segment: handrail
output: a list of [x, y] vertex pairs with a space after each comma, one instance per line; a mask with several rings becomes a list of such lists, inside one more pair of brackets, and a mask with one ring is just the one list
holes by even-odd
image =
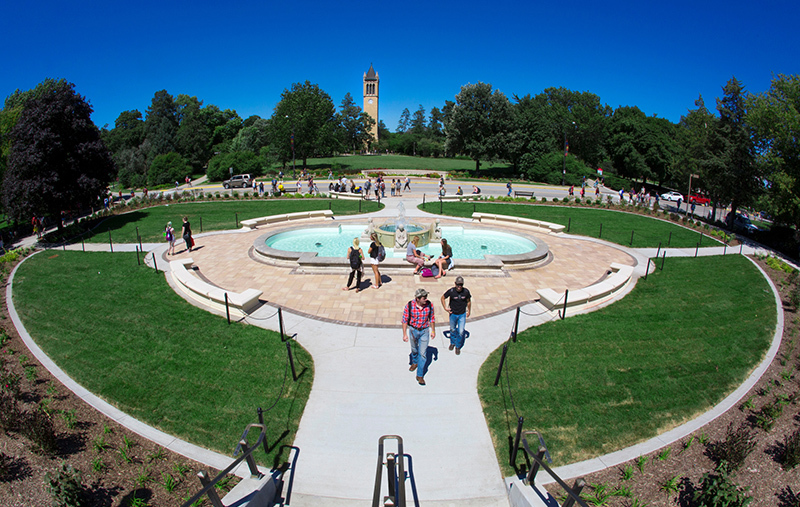
[[260, 478], [264, 476], [259, 471], [251, 454], [260, 446], [266, 435], [266, 430], [265, 425], [254, 423], [248, 425], [245, 431], [245, 436], [251, 427], [260, 427], [261, 431], [257, 440], [252, 447], [248, 447], [246, 442], [243, 438], [239, 444], [246, 450], [242, 455], [231, 463], [228, 467], [223, 470], [212, 480], [204, 485], [201, 491], [182, 504], [182, 507], [190, 507], [195, 502], [211, 491], [222, 478], [228, 474], [243, 461], [247, 460], [251, 474]]
[[[399, 461], [399, 471], [398, 475], [400, 479], [397, 491], [397, 502], [394, 507], [405, 507], [406, 505], [404, 480], [405, 480], [403, 441], [399, 435], [384, 435], [379, 438], [378, 451], [378, 457], [375, 482], [373, 496], [372, 507], [380, 507], [381, 481], [384, 462], [384, 440], [389, 439], [395, 439], [398, 443], [398, 449], [397, 453], [401, 458]], [[390, 495], [394, 496], [394, 482], [390, 476], [390, 481], [389, 485]]]
[[572, 487], [568, 486], [544, 461], [544, 456], [548, 452], [546, 446], [540, 445], [537, 455], [531, 452], [527, 439], [528, 435], [536, 435], [542, 443], [541, 435], [536, 431], [523, 431], [522, 443], [523, 448], [528, 456], [532, 458], [535, 462], [529, 471], [526, 479], [529, 485], [533, 486], [536, 475], [540, 467], [550, 475], [564, 490], [568, 496], [567, 500], [562, 505], [562, 507], [570, 507], [576, 502], [582, 507], [589, 507], [587, 503], [580, 497], [580, 493], [585, 485], [584, 478], [579, 478]]

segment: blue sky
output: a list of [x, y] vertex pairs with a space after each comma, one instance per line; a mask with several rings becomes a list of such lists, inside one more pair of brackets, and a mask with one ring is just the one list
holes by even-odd
[[362, 105], [362, 77], [372, 63], [380, 76], [380, 118], [394, 131], [402, 109], [442, 107], [446, 100], [453, 100], [464, 83], [488, 82], [512, 99], [514, 95], [534, 95], [551, 86], [591, 92], [613, 108], [634, 104], [647, 113], [677, 122], [701, 93], [711, 110], [725, 82], [735, 75], [753, 93], [767, 90], [773, 74], [800, 74], [800, 3], [793, 1], [743, 2], [739, 1], [607, 2], [412, 1], [400, 2], [319, 1], [291, 2], [180, 2], [34, 1], [4, 3], [0, 32], [4, 56], [0, 73], [0, 95], [3, 99], [14, 91], [30, 89], [47, 77], [68, 79], [93, 104], [95, 124], [112, 126], [121, 111], [138, 108], [143, 114], [157, 90], [196, 96], [205, 103], [236, 110], [243, 119], [254, 114], [269, 118], [283, 91], [296, 82], [312, 81], [329, 94], [337, 108], [348, 91]]

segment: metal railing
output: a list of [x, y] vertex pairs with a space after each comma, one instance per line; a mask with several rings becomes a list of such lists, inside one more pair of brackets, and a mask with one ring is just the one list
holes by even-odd
[[[259, 471], [253, 456], [254, 451], [263, 444], [266, 452], [265, 440], [266, 436], [266, 429], [264, 424], [253, 424], [248, 425], [240, 440], [237, 449], [242, 449], [243, 453], [213, 479], [209, 480], [207, 472], [203, 470], [197, 473], [199, 479], [203, 486], [201, 490], [181, 505], [184, 507], [189, 507], [206, 495], [213, 507], [225, 507], [220, 498], [215, 488], [217, 484], [243, 461], [247, 462], [251, 477], [261, 479], [265, 476]], [[278, 469], [271, 471], [271, 484], [266, 486], [271, 493], [269, 505], [289, 505], [291, 494], [295, 467], [299, 451], [298, 447], [290, 446], [283, 446], [282, 449], [287, 448], [295, 450], [294, 456], [290, 464], [286, 463]], [[251, 428], [259, 428], [260, 432], [256, 441], [252, 446], [248, 445], [246, 438]], [[281, 494], [283, 488], [283, 476], [287, 471], [291, 471], [286, 497], [282, 499]]]
[[[380, 437], [378, 448], [378, 458], [372, 503], [372, 507], [406, 507], [405, 479], [410, 480], [415, 507], [419, 507], [419, 503], [413, 471], [412, 457], [404, 453], [402, 437], [395, 435], [385, 435]], [[397, 440], [398, 453], [388, 453], [384, 463], [384, 442], [387, 438]], [[381, 504], [382, 475], [384, 466], [386, 467], [387, 475], [388, 494], [383, 497], [383, 503]], [[408, 459], [408, 475], [405, 470], [405, 459]]]
[[[522, 449], [533, 462], [525, 478], [525, 482], [533, 488], [537, 473], [542, 469], [550, 475], [559, 485], [565, 492], [567, 496], [566, 500], [562, 503], [562, 507], [571, 507], [576, 503], [582, 507], [589, 507], [587, 503], [579, 496], [586, 483], [583, 478], [578, 478], [571, 487], [564, 482], [545, 462], [545, 458], [550, 461], [548, 451], [544, 443], [544, 439], [538, 431], [521, 431], [523, 420], [520, 416], [510, 461], [511, 466], [516, 466], [516, 457], [521, 437]], [[539, 445], [535, 455], [531, 450], [528, 441], [528, 437], [534, 435], [537, 437]]]

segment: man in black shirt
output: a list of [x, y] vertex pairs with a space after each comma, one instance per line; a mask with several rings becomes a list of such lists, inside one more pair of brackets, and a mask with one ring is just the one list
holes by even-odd
[[[464, 281], [463, 277], [459, 276], [455, 280], [455, 286], [450, 288], [442, 295], [441, 300], [442, 305], [446, 311], [450, 314], [450, 343], [449, 350], [455, 350], [456, 355], [460, 355], [460, 351], [464, 343], [464, 330], [466, 319], [471, 314], [471, 295], [469, 290], [464, 287]], [[446, 303], [449, 298], [449, 305]]]

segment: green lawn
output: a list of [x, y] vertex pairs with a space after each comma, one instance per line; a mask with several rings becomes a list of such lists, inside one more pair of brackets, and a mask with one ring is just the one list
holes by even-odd
[[277, 405], [265, 414], [268, 442], [273, 448], [271, 458], [275, 457], [280, 445], [292, 443], [313, 382], [313, 363], [309, 353], [292, 341], [297, 371], [302, 374], [296, 383], [287, 371], [287, 350], [278, 333], [239, 323], [228, 325], [226, 320], [188, 304], [169, 287], [163, 275], [137, 264], [134, 254], [69, 252], [39, 253], [20, 266], [14, 281], [14, 302], [27, 329], [44, 351], [77, 382], [132, 416], [179, 438], [230, 455], [246, 425], [257, 421], [256, 409], [261, 406], [265, 411], [278, 399]]
[[[462, 217], [471, 217], [474, 211], [535, 219], [564, 225], [570, 227], [568, 233], [596, 238], [619, 244], [636, 248], [650, 247], [655, 249], [660, 243], [662, 247], [683, 248], [694, 248], [699, 242], [701, 247], [708, 246], [723, 246], [720, 242], [705, 234], [701, 239], [701, 234], [668, 221], [646, 216], [605, 209], [514, 203], [465, 202], [443, 203], [431, 202], [420, 207], [425, 211], [438, 214], [441, 208], [443, 214]], [[633, 231], [633, 243], [630, 242]]]
[[[164, 229], [167, 222], [171, 221], [179, 237], [180, 235], [183, 215], [188, 217], [194, 234], [211, 231], [236, 228], [237, 212], [239, 222], [248, 219], [271, 215], [323, 209], [331, 209], [335, 215], [359, 214], [359, 201], [352, 200], [302, 199], [271, 199], [269, 200], [234, 200], [203, 202], [173, 203], [146, 208], [111, 217], [98, 226], [91, 237], [87, 237], [84, 241], [92, 243], [108, 243], [110, 231], [114, 243], [135, 243], [137, 226], [143, 242], [164, 242]], [[379, 211], [384, 206], [374, 201], [360, 201], [362, 213]]]
[[[312, 170], [327, 170], [333, 164], [337, 164], [343, 169], [359, 170], [370, 169], [409, 169], [437, 171], [459, 171], [474, 170], [475, 164], [474, 160], [463, 158], [437, 158], [417, 157], [401, 155], [356, 155], [352, 156], [345, 156], [307, 159], [307, 167]], [[497, 163], [482, 161], [481, 170], [488, 170], [496, 168], [508, 168], [508, 163]]]
[[515, 434], [517, 413], [525, 419], [524, 429], [541, 431], [556, 466], [587, 459], [641, 442], [689, 420], [713, 406], [736, 388], [762, 359], [775, 331], [776, 311], [773, 294], [760, 272], [743, 256], [731, 255], [690, 259], [668, 258], [663, 272], [651, 273], [647, 280], [640, 279], [632, 293], [619, 302], [595, 312], [558, 320], [525, 331], [509, 346], [506, 367], [499, 386], [493, 387], [502, 349], [494, 351], [479, 371], [478, 389], [500, 461], [508, 474], [509, 439]]

